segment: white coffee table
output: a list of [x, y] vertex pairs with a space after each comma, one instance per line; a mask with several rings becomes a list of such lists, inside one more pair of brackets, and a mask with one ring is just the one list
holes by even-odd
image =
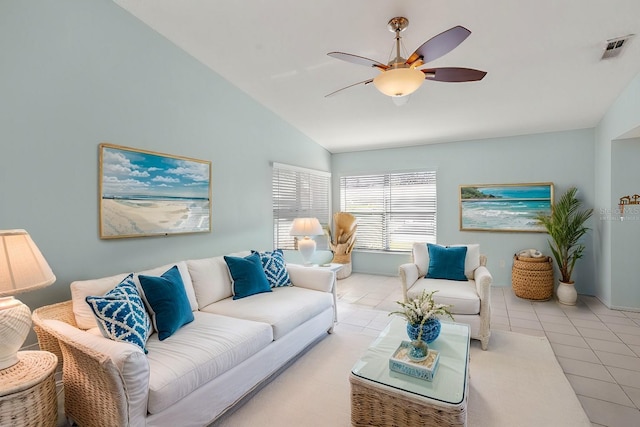
[[389, 359], [403, 340], [408, 340], [406, 329], [406, 321], [395, 317], [354, 366], [350, 374], [351, 392], [351, 420], [353, 426], [466, 426], [469, 371], [469, 325], [443, 321], [440, 336], [428, 346], [440, 352], [440, 358], [435, 377], [431, 382], [389, 370]]

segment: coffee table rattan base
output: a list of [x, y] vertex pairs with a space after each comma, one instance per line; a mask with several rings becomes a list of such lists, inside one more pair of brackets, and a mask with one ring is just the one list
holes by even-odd
[[412, 426], [436, 427], [447, 426], [466, 426], [467, 412], [467, 392], [464, 401], [457, 405], [449, 405], [409, 393], [377, 383], [363, 379], [351, 374], [350, 378], [351, 388], [351, 416], [352, 426], [361, 427], [379, 426], [383, 427]]

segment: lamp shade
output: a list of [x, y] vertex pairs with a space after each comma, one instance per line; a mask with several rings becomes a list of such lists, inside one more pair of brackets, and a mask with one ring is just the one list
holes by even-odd
[[296, 218], [293, 222], [290, 231], [290, 236], [308, 236], [323, 235], [324, 233], [322, 227], [317, 218]]
[[0, 230], [0, 296], [13, 295], [45, 287], [54, 283], [56, 278], [39, 249], [25, 230]]
[[400, 97], [408, 95], [416, 91], [421, 86], [425, 79], [425, 74], [421, 71], [414, 68], [393, 68], [383, 72], [374, 78], [373, 82], [376, 88], [381, 92], [386, 95], [394, 97]]
[[4, 369], [18, 363], [17, 352], [23, 344], [31, 326], [31, 314], [29, 308], [19, 300], [14, 299], [13, 295], [47, 286], [55, 282], [55, 276], [38, 248], [25, 230], [0, 230], [0, 369]]

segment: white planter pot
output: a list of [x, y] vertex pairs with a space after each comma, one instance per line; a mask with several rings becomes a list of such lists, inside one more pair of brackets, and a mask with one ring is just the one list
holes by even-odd
[[577, 300], [577, 292], [575, 288], [574, 283], [565, 283], [559, 280], [559, 285], [557, 289], [556, 293], [558, 300], [561, 304], [570, 305], [575, 305]]

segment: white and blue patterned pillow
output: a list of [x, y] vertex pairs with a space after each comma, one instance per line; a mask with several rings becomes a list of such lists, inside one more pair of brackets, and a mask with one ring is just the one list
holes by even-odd
[[87, 296], [86, 300], [95, 315], [99, 328], [105, 337], [113, 340], [132, 343], [138, 346], [147, 354], [145, 345], [151, 331], [151, 321], [133, 280], [133, 274], [129, 274], [120, 284], [103, 296]]
[[258, 253], [261, 259], [263, 269], [271, 287], [278, 287], [293, 286], [286, 268], [283, 252], [281, 249], [277, 249], [271, 252], [264, 252], [252, 251], [252, 253]]

